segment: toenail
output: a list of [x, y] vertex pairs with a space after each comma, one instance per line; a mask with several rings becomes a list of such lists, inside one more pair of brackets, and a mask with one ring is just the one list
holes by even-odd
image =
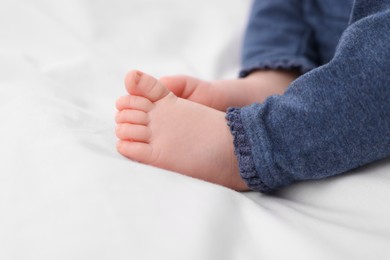
[[143, 74], [139, 71], [135, 71], [134, 76], [134, 80], [136, 84], [138, 84], [142, 75]]

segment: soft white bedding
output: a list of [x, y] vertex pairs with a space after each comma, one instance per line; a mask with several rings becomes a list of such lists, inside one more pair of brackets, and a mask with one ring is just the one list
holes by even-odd
[[207, 79], [235, 77], [238, 70], [239, 46], [250, 2], [246, 1], [201, 0], [193, 1], [169, 0], [74, 0], [60, 1], [38, 0], [0, 0], [0, 259], [197, 259], [262, 259], [266, 260], [291, 259], [338, 259], [343, 260], [390, 259], [390, 160], [386, 160], [355, 171], [345, 176], [322, 181], [302, 183], [285, 189], [272, 196], [265, 196], [258, 193], [239, 193], [214, 185], [155, 168], [132, 162], [120, 156], [115, 150], [114, 123], [114, 103], [117, 97], [124, 94], [123, 77], [128, 69], [137, 68], [158, 76], [169, 74], [183, 73]]

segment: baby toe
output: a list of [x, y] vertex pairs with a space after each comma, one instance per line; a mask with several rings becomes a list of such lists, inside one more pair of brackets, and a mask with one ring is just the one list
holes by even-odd
[[128, 123], [142, 125], [147, 125], [149, 122], [149, 117], [147, 113], [143, 111], [137, 110], [125, 109], [123, 110], [118, 112], [116, 115], [115, 119], [118, 124], [124, 123]]
[[116, 135], [119, 139], [124, 140], [134, 141], [143, 142], [148, 142], [151, 136], [151, 131], [147, 126], [141, 125], [129, 124], [125, 123], [127, 124], [118, 124], [116, 130]]
[[127, 74], [125, 81], [126, 83], [126, 88], [129, 93], [133, 95], [145, 97], [146, 98], [153, 102], [155, 102], [167, 96], [171, 92], [159, 81], [155, 78], [147, 74], [143, 73], [139, 71], [132, 71]]
[[138, 142], [132, 142], [120, 140], [117, 144], [117, 149], [119, 153], [130, 159], [143, 163], [149, 163], [153, 160], [152, 156], [152, 152], [153, 150], [151, 145], [146, 143]]
[[131, 95], [128, 95], [121, 97], [117, 100], [116, 104], [116, 108], [120, 111], [126, 109], [131, 109], [138, 110], [146, 112], [150, 111], [153, 107], [153, 103], [149, 100], [143, 97]]

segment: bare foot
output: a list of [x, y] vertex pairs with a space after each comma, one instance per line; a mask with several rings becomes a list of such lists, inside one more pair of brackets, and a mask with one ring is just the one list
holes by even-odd
[[172, 91], [176, 96], [196, 102], [225, 112], [228, 107], [241, 107], [258, 102], [262, 102], [268, 97], [275, 94], [283, 94], [291, 82], [299, 76], [297, 72], [269, 70], [270, 71], [258, 71], [254, 72], [247, 77], [240, 79], [213, 81], [210, 82], [187, 76], [180, 76], [164, 77], [159, 80]]
[[117, 149], [122, 155], [137, 161], [173, 171], [238, 190], [248, 190], [247, 186], [239, 175], [237, 161], [233, 151], [233, 139], [225, 119], [225, 113], [184, 99], [179, 98], [166, 88], [161, 82], [150, 76], [137, 71], [130, 71], [126, 78], [126, 88], [130, 95], [120, 98], [117, 102], [117, 107], [119, 111], [116, 116], [117, 128], [116, 134], [119, 139]]

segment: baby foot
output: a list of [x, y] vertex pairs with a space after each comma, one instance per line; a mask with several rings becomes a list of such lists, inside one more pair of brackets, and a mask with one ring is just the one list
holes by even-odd
[[182, 76], [164, 77], [159, 80], [172, 91], [176, 96], [196, 102], [225, 112], [228, 107], [241, 107], [258, 102], [262, 102], [268, 97], [275, 94], [283, 94], [289, 84], [299, 75], [295, 72], [270, 70], [268, 71], [260, 71], [254, 72], [246, 78], [228, 80], [210, 81], [210, 82], [187, 76]]
[[224, 113], [208, 107], [177, 97], [159, 81], [149, 75], [136, 71], [131, 71], [126, 78], [126, 88], [130, 95], [120, 98], [117, 102], [118, 113], [116, 117], [117, 125], [116, 135], [120, 139], [117, 148], [122, 155], [134, 160], [218, 184], [237, 190], [248, 190], [247, 186], [239, 176], [237, 161], [233, 151], [233, 138], [227, 125]]

